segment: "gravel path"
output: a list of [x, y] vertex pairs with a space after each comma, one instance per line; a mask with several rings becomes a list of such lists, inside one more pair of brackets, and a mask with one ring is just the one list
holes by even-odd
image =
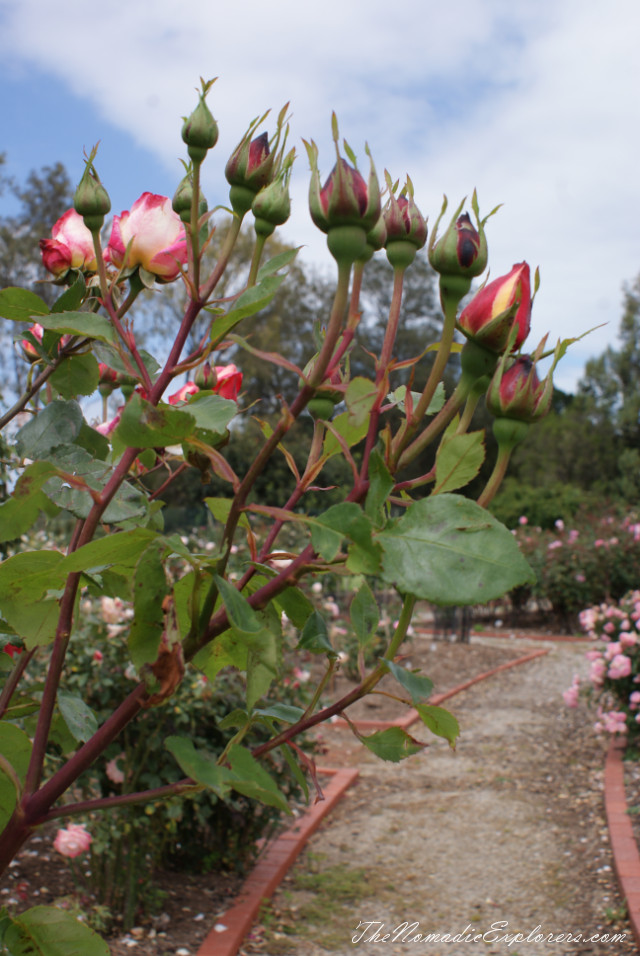
[[[561, 695], [575, 672], [585, 673], [584, 646], [558, 643], [542, 658], [492, 677], [448, 702], [463, 730], [455, 754], [438, 739], [424, 752], [397, 765], [379, 762], [346, 731], [329, 730], [327, 764], [359, 765], [361, 778], [309, 845], [279, 891], [242, 953], [280, 954], [386, 956], [403, 953], [456, 956], [509, 953], [520, 956], [636, 953], [613, 877], [602, 799], [604, 750], [591, 731], [592, 717], [583, 704], [576, 711], [565, 708]], [[627, 932], [627, 937], [616, 941], [586, 941], [590, 936]], [[419, 934], [461, 934], [459, 941], [419, 939]], [[574, 940], [548, 941], [547, 935], [573, 934]], [[518, 932], [526, 939], [510, 942], [499, 937]], [[531, 642], [522, 642], [523, 654], [531, 649]], [[427, 738], [414, 724], [415, 736]], [[412, 929], [398, 933], [405, 921]]]

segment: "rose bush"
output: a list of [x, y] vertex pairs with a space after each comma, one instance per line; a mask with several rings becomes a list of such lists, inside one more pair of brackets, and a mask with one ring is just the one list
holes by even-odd
[[[401, 189], [388, 176], [385, 206], [372, 157], [366, 181], [348, 144], [342, 157], [337, 119], [331, 122], [337, 162], [322, 187], [316, 143], [305, 143], [311, 166], [309, 208], [337, 265], [334, 303], [317, 324], [316, 352], [298, 364], [260, 348], [251, 337], [251, 319], [271, 302], [295, 259], [295, 248], [269, 256], [268, 236], [288, 215], [288, 189], [296, 150], [286, 151], [288, 106], [279, 113], [272, 136], [257, 133], [266, 115], [251, 124], [227, 169], [232, 212], [213, 263], [205, 256], [216, 225], [201, 190], [201, 167], [219, 134], [206, 100], [212, 83], [203, 83], [197, 106], [181, 127], [190, 163], [172, 201], [147, 193], [113, 221], [105, 249], [103, 231], [111, 203], [90, 154], [73, 203], [94, 243], [80, 258], [56, 248], [47, 261], [56, 281], [68, 286], [51, 309], [34, 293], [12, 288], [0, 291], [0, 315], [9, 322], [42, 326], [25, 390], [0, 417], [0, 426], [12, 428], [13, 493], [0, 506], [0, 534], [7, 555], [0, 565], [0, 635], [18, 654], [0, 654], [7, 676], [0, 697], [0, 871], [43, 823], [63, 817], [90, 819], [107, 809], [140, 823], [158, 801], [209, 799], [227, 807], [245, 798], [287, 814], [287, 786], [273, 768], [285, 767], [298, 786], [317, 785], [315, 766], [299, 744], [303, 735], [373, 691], [387, 673], [397, 682], [396, 698], [416, 708], [425, 729], [454, 743], [460, 730], [453, 714], [429, 703], [432, 683], [397, 660], [418, 599], [445, 606], [484, 603], [533, 578], [512, 534], [487, 511], [505, 474], [510, 454], [544, 405], [554, 367], [569, 343], [558, 342], [545, 382], [528, 377], [536, 414], [513, 402], [499, 408], [493, 426], [499, 449], [492, 473], [476, 501], [461, 493], [478, 474], [486, 456], [483, 430], [469, 431], [474, 410], [488, 387], [499, 392], [526, 334], [531, 306], [528, 266], [522, 261], [499, 285], [482, 288], [466, 309], [472, 337], [461, 350], [461, 380], [447, 397], [442, 378], [453, 354], [461, 301], [488, 263], [487, 229], [474, 192], [469, 213], [460, 205], [439, 236], [446, 200], [429, 241], [429, 259], [439, 278], [443, 325], [438, 347], [401, 362], [395, 358], [405, 276], [427, 238], [426, 221], [415, 202], [409, 178]], [[140, 735], [151, 716], [173, 721], [183, 693], [195, 701], [204, 680], [212, 695], [231, 679], [242, 691], [226, 713], [205, 711], [206, 728], [195, 735], [187, 720], [164, 737], [160, 772], [144, 784], [120, 756], [127, 734]], [[224, 449], [245, 437], [241, 381], [243, 352], [295, 375], [299, 391], [269, 423], [253, 410], [261, 434], [252, 463], [237, 474]], [[394, 272], [388, 319], [369, 372], [351, 374], [364, 271], [375, 251], [383, 251]], [[163, 529], [163, 495], [189, 467], [220, 480], [227, 493], [205, 499], [212, 534], [203, 547]], [[321, 698], [341, 659], [330, 609], [311, 600], [304, 581], [320, 582], [326, 576], [350, 579], [349, 632], [355, 636], [360, 681], [343, 698], [326, 706]], [[180, 278], [186, 296], [173, 338], [156, 358], [144, 349], [133, 317], [146, 291]], [[30, 911], [0, 921], [8, 949], [25, 952], [37, 921], [43, 956], [63, 923], [69, 950], [97, 956], [106, 949], [86, 928], [53, 912], [56, 928], [47, 938], [46, 914]], [[81, 603], [97, 600], [114, 618], [84, 651], [97, 678], [90, 687], [74, 680], [73, 650], [83, 630]], [[423, 750], [427, 741], [397, 728], [365, 735], [353, 728], [364, 747], [394, 763]], [[256, 237], [244, 281], [231, 292], [221, 286], [246, 218], [252, 216]], [[256, 496], [257, 481], [275, 455], [282, 455], [294, 479], [284, 504]], [[382, 635], [374, 582], [398, 594], [400, 611]], [[321, 507], [325, 466], [341, 455], [346, 477], [329, 506]], [[286, 438], [297, 421], [310, 414], [307, 456], [291, 455]], [[61, 540], [33, 542], [41, 516], [55, 520]], [[410, 470], [430, 445], [434, 452], [428, 472]], [[309, 654], [321, 662], [313, 687], [306, 679]], [[478, 341], [478, 330], [498, 326], [502, 338]], [[101, 788], [78, 793], [90, 773], [98, 773]], [[122, 640], [120, 664], [110, 660], [109, 641]], [[547, 357], [543, 344], [533, 351], [533, 365]], [[411, 389], [421, 362], [423, 390]], [[285, 685], [295, 692], [294, 702], [281, 700]], [[47, 673], [33, 690], [39, 667]]]
[[[588, 683], [584, 689], [589, 699], [598, 703], [595, 732], [610, 734], [624, 734], [627, 738], [630, 751], [637, 752], [640, 738], [640, 590], [628, 592], [619, 602], [605, 602], [581, 611], [579, 624], [589, 637], [599, 642], [599, 646], [586, 653], [590, 664]], [[580, 679], [575, 675], [571, 686], [563, 695], [568, 706], [577, 706], [580, 692]]]

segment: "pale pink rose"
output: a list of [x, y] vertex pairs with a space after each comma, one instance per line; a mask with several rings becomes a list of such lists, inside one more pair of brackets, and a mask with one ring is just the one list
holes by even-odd
[[598, 548], [606, 546], [605, 543], [606, 542], [602, 539], [596, 539], [594, 542], [594, 548]]
[[113, 783], [120, 784], [124, 782], [125, 778], [124, 772], [123, 772], [118, 765], [118, 761], [124, 757], [124, 753], [123, 753], [109, 761], [106, 765], [105, 771], [107, 776]]
[[559, 548], [563, 546], [563, 542], [557, 539], [548, 544], [548, 550], [554, 550]]
[[612, 679], [620, 679], [626, 677], [631, 673], [632, 663], [629, 657], [623, 654], [616, 654], [612, 660], [606, 675]]
[[610, 711], [602, 715], [602, 728], [607, 732], [611, 734], [620, 733], [624, 733], [626, 729], [626, 716], [624, 712]]
[[199, 390], [198, 386], [193, 382], [189, 381], [175, 393], [169, 396], [168, 399], [169, 404], [174, 405], [186, 402], [189, 396], [197, 393]]
[[622, 646], [620, 642], [610, 642], [607, 646], [604, 652], [604, 656], [605, 660], [610, 661], [617, 655], [619, 655], [622, 651]]
[[638, 639], [637, 634], [625, 631], [620, 633], [620, 640], [619, 642], [623, 648], [631, 647], [637, 645]]
[[179, 276], [182, 266], [187, 262], [187, 250], [185, 230], [179, 216], [174, 212], [169, 198], [146, 192], [132, 205], [131, 210], [114, 217], [111, 234], [105, 257], [117, 267], [134, 268], [138, 266], [166, 281], [173, 281]]
[[582, 573], [576, 573], [575, 578], [576, 582], [580, 583], [584, 583], [586, 580], [586, 576]]
[[601, 658], [593, 661], [590, 668], [589, 679], [595, 686], [602, 685], [606, 671], [606, 662]]
[[573, 708], [577, 707], [579, 698], [579, 678], [575, 674], [571, 686], [563, 692], [563, 698], [567, 706]]
[[569, 531], [568, 538], [568, 542], [571, 544], [575, 543], [579, 536], [579, 531], [574, 529], [573, 529]]
[[123, 405], [117, 412], [114, 418], [108, 422], [104, 422], [96, 426], [95, 430], [107, 438], [115, 429], [121, 420], [122, 411], [124, 407]]
[[60, 854], [69, 858], [74, 858], [86, 852], [89, 848], [93, 838], [86, 830], [84, 825], [70, 824], [67, 828], [58, 830], [53, 846]]
[[40, 246], [43, 263], [46, 269], [56, 277], [64, 275], [69, 269], [76, 269], [96, 272], [96, 258], [92, 234], [89, 229], [85, 226], [83, 218], [74, 209], [70, 209], [54, 224], [52, 231], [52, 239], [40, 239]]
[[600, 651], [594, 649], [586, 652], [585, 656], [587, 660], [592, 661], [597, 660], [602, 658], [602, 655]]
[[558, 531], [563, 531], [565, 527], [564, 521], [561, 519], [557, 519], [555, 522], [555, 526]]
[[630, 694], [629, 701], [629, 705], [631, 709], [636, 710], [640, 705], [640, 691], [634, 691]]
[[519, 520], [519, 524], [522, 526], [526, 526], [528, 523], [528, 519], [526, 516], [522, 515], [518, 520]]
[[616, 628], [614, 623], [610, 621], [609, 621], [604, 625], [603, 629], [607, 634], [611, 634], [615, 632]]

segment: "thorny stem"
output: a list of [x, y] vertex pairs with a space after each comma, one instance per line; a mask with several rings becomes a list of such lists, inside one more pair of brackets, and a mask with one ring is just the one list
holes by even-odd
[[513, 448], [513, 446], [509, 447], [499, 447], [498, 453], [493, 471], [477, 501], [478, 505], [486, 508], [493, 499], [499, 488], [505, 476]]

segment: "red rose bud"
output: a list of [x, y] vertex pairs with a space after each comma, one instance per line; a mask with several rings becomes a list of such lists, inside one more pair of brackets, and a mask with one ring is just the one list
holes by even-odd
[[187, 149], [190, 159], [195, 163], [202, 163], [209, 149], [214, 147], [218, 138], [218, 126], [206, 103], [206, 97], [215, 79], [207, 82], [202, 81], [202, 91], [200, 95], [198, 105], [189, 117], [185, 118], [181, 133], [183, 141], [187, 145]]
[[440, 222], [447, 208], [448, 202], [446, 196], [429, 244], [429, 261], [433, 268], [442, 275], [472, 278], [481, 274], [487, 265], [488, 251], [484, 226], [489, 216], [480, 221], [476, 193], [474, 192], [472, 200], [472, 207], [476, 217], [476, 226], [474, 226], [468, 213], [461, 214], [465, 199], [461, 202], [444, 234], [439, 239], [437, 233]]
[[115, 389], [118, 385], [119, 377], [116, 371], [104, 363], [99, 363], [99, 382], [98, 389], [101, 395], [108, 397]]
[[[517, 351], [529, 334], [531, 314], [530, 269], [526, 261], [514, 265], [510, 273], [489, 283], [481, 289], [460, 314], [458, 324], [463, 333], [486, 348], [499, 353], [506, 349], [508, 342], [512, 339], [509, 351]], [[511, 336], [512, 328], [515, 328], [515, 336]]]
[[[27, 361], [33, 363], [41, 360], [41, 356], [32, 341], [28, 339], [22, 339], [21, 346], [23, 354]], [[27, 330], [34, 338], [37, 342], [42, 343], [44, 328], [38, 323], [36, 323]]]
[[[276, 133], [270, 141], [266, 132], [252, 138], [257, 127], [266, 119], [268, 112], [251, 123], [249, 129], [228, 160], [225, 170], [225, 175], [230, 185], [230, 199], [233, 210], [238, 215], [243, 216], [251, 207], [257, 193], [275, 180], [283, 166], [283, 156], [288, 130], [284, 125], [289, 104], [285, 104], [278, 117]], [[277, 148], [284, 133], [284, 138], [281, 151]]]
[[496, 418], [506, 418], [531, 423], [545, 416], [551, 408], [553, 390], [552, 371], [541, 384], [536, 371], [536, 358], [541, 350], [539, 349], [535, 356], [525, 355], [517, 357], [509, 367], [505, 369], [506, 355], [502, 359], [487, 392], [486, 403], [489, 410]]
[[[361, 256], [366, 247], [366, 235], [376, 224], [381, 214], [380, 189], [374, 165], [370, 156], [370, 172], [367, 184], [355, 166], [350, 165], [339, 155], [337, 121], [333, 116], [333, 130], [337, 156], [337, 162], [322, 188], [320, 184], [320, 176], [317, 163], [318, 151], [315, 143], [305, 143], [310, 162], [312, 173], [309, 194], [309, 203], [312, 220], [328, 237], [329, 248], [335, 258], [353, 262]], [[345, 149], [354, 163], [356, 159], [345, 141]]]
[[409, 178], [399, 197], [395, 197], [395, 188], [387, 172], [386, 178], [389, 189], [389, 199], [383, 212], [387, 233], [386, 247], [387, 257], [393, 267], [407, 268], [413, 262], [416, 252], [425, 245], [427, 237], [427, 228], [426, 221], [413, 200], [413, 186]]

